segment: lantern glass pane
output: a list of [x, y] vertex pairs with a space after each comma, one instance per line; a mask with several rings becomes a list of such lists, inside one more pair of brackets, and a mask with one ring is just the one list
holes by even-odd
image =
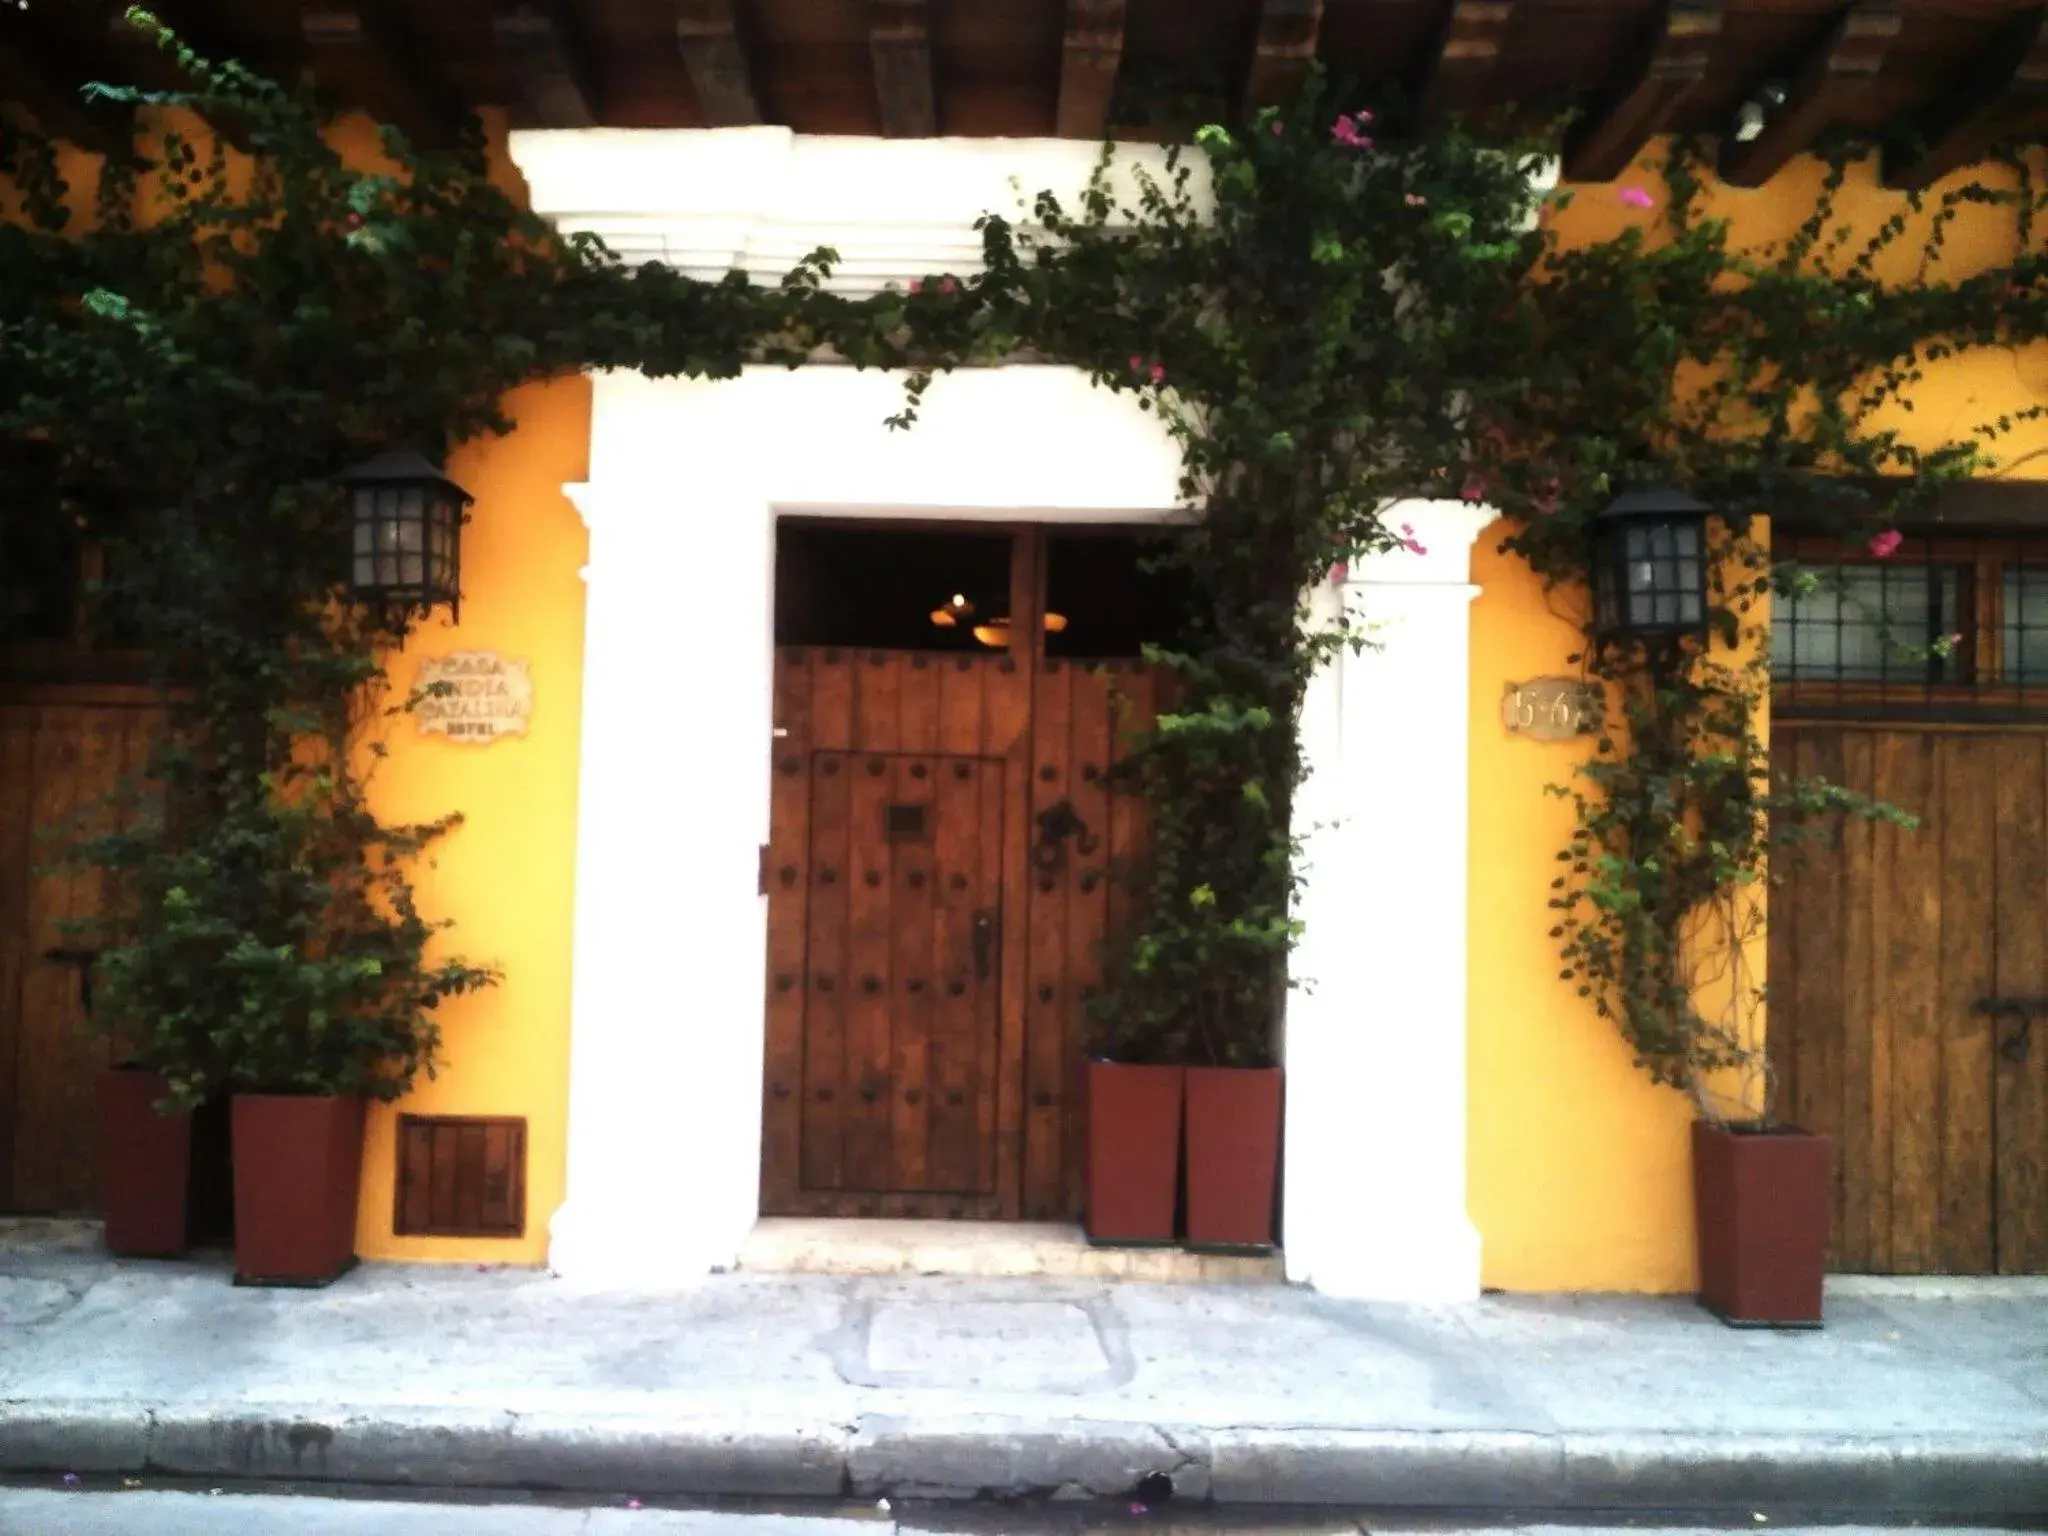
[[1682, 625], [1689, 628], [1698, 626], [1704, 618], [1701, 599], [1697, 591], [1688, 590], [1680, 594], [1678, 622]]
[[375, 584], [376, 568], [374, 559], [366, 553], [358, 552], [353, 563], [353, 585], [359, 589], [369, 589]]
[[1700, 555], [1703, 530], [1699, 524], [1690, 521], [1674, 525], [1673, 530], [1675, 551], [1683, 557], [1697, 559]]
[[374, 523], [366, 516], [359, 504], [353, 528], [353, 551], [357, 556], [367, 555], [372, 552], [374, 545]]

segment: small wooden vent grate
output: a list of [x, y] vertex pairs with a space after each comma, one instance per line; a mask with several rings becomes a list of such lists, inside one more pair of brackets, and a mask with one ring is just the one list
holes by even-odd
[[433, 1116], [400, 1115], [398, 1127], [395, 1233], [404, 1236], [520, 1237], [525, 1231], [526, 1120], [514, 1117]]

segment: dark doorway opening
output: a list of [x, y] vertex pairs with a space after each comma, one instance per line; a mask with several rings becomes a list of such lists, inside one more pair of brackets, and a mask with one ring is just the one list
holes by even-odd
[[1012, 607], [1036, 589], [1044, 656], [1103, 659], [1137, 657], [1146, 643], [1173, 645], [1183, 634], [1189, 589], [1183, 576], [1167, 559], [1171, 530], [1091, 527], [904, 527], [787, 517], [776, 528], [775, 644], [978, 653], [1009, 649]]
[[[976, 651], [988, 649], [974, 637], [975, 622], [1008, 614], [1012, 530], [967, 531], [921, 527], [889, 528], [783, 518], [776, 529], [775, 640], [778, 646], [841, 646], [909, 650]], [[951, 622], [935, 624], [933, 615], [947, 611]]]
[[1045, 545], [1047, 656], [1099, 659], [1140, 656], [1144, 644], [1175, 645], [1184, 632], [1189, 593], [1186, 576], [1168, 561], [1173, 533], [1168, 530], [1058, 528], [1046, 530]]

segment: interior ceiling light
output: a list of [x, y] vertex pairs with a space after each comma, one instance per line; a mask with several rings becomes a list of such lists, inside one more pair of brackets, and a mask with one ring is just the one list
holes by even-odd
[[[982, 644], [991, 648], [1007, 648], [1010, 625], [1008, 617], [995, 617], [975, 627], [972, 632], [975, 638]], [[1061, 633], [1068, 627], [1067, 617], [1057, 612], [1048, 612], [1043, 615], [1043, 629], [1049, 633]]]
[[[973, 621], [976, 613], [975, 605], [962, 593], [953, 593], [945, 604], [929, 613], [930, 622], [937, 627], [956, 628]], [[1003, 648], [1008, 645], [1009, 619], [1005, 616], [995, 616], [973, 626], [971, 632], [980, 643], [991, 648]], [[1063, 633], [1069, 624], [1066, 616], [1055, 611], [1043, 614], [1043, 629], [1049, 633]]]
[[930, 620], [935, 626], [950, 628], [956, 627], [964, 620], [973, 618], [975, 607], [963, 594], [954, 593], [947, 603], [930, 614]]

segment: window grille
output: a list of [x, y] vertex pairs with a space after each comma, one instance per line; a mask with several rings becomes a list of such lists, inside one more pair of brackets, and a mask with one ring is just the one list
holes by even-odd
[[1795, 537], [1780, 539], [1779, 556], [1800, 574], [1781, 574], [1773, 612], [1771, 668], [1776, 712], [1831, 717], [1998, 719], [2048, 718], [2048, 544], [2006, 535], [1976, 538], [1945, 533], [1909, 538], [1884, 559], [1859, 546]]

